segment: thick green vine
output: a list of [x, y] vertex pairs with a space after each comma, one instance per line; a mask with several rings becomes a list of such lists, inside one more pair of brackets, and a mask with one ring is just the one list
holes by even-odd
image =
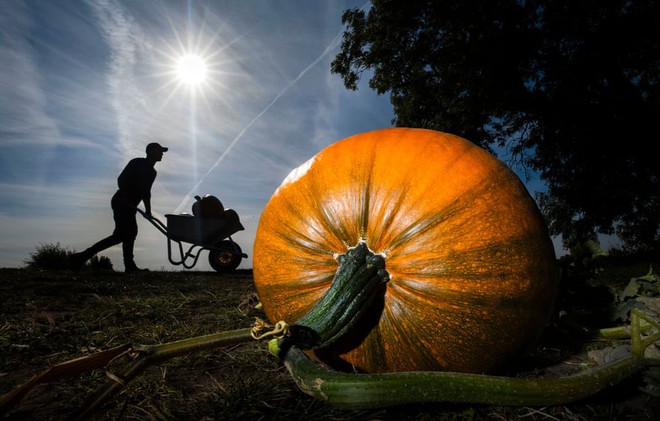
[[[283, 360], [299, 388], [305, 393], [339, 407], [354, 409], [376, 408], [406, 404], [447, 402], [520, 406], [533, 405], [558, 405], [582, 399], [618, 382], [646, 366], [660, 364], [658, 358], [645, 358], [644, 353], [647, 347], [660, 339], [660, 325], [639, 310], [633, 310], [631, 326], [632, 344], [630, 353], [619, 359], [569, 376], [537, 378], [519, 378], [448, 372], [415, 372], [368, 374], [344, 373], [331, 370], [313, 361], [295, 346], [283, 349], [271, 343], [270, 348]], [[642, 321], [652, 325], [655, 331], [644, 338], [640, 327]], [[271, 342], [282, 341], [274, 338]]]

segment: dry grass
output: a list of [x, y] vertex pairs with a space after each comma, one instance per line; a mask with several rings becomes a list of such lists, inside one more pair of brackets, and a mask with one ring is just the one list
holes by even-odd
[[[250, 271], [239, 271], [230, 275], [193, 272], [155, 272], [130, 276], [119, 273], [92, 273], [42, 272], [20, 269], [1, 269], [0, 290], [0, 395], [54, 364], [96, 351], [127, 343], [155, 344], [222, 331], [250, 327], [259, 312], [243, 304], [255, 293]], [[557, 419], [584, 420], [598, 418], [652, 419], [659, 407], [657, 399], [637, 392], [639, 378], [634, 378], [621, 385], [588, 400], [567, 406], [547, 408], [508, 408], [459, 404], [430, 405], [366, 411], [342, 411], [304, 395], [297, 388], [280, 362], [268, 354], [264, 343], [248, 343], [228, 348], [201, 352], [172, 360], [150, 368], [126, 388], [96, 415], [94, 419], [138, 419], [143, 420], [194, 419], [320, 419], [345, 420], [362, 419], [453, 419], [457, 420], [514, 419], [536, 420]], [[86, 398], [108, 379], [102, 369], [71, 379], [37, 387], [12, 411], [4, 415], [4, 419], [64, 419], [80, 407]], [[555, 360], [562, 357], [565, 350], [557, 346], [552, 337], [539, 344], [536, 354], [539, 359]], [[113, 373], [120, 364], [111, 366]]]

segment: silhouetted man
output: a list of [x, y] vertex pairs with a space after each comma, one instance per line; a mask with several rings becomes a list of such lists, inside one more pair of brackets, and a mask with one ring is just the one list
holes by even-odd
[[136, 216], [138, 204], [142, 201], [144, 205], [146, 215], [151, 219], [151, 188], [157, 174], [154, 167], [157, 162], [161, 161], [163, 154], [169, 149], [157, 143], [149, 143], [146, 148], [146, 158], [135, 158], [130, 161], [118, 177], [118, 190], [113, 196], [111, 202], [115, 224], [115, 230], [110, 236], [98, 242], [84, 251], [71, 255], [71, 266], [73, 270], [79, 270], [85, 262], [99, 252], [122, 242], [124, 264], [126, 273], [147, 270], [138, 268], [135, 263], [133, 254], [134, 244], [138, 231]]

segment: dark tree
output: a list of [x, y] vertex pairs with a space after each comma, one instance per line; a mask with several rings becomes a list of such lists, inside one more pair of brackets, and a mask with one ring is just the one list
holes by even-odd
[[566, 247], [594, 238], [598, 233], [617, 234], [631, 250], [657, 250], [660, 238], [659, 136], [656, 126], [660, 120], [660, 3], [656, 0], [400, 0], [373, 0], [370, 11], [346, 10], [342, 21], [347, 25], [341, 50], [332, 63], [332, 72], [340, 74], [347, 88], [355, 90], [362, 74], [370, 75], [369, 86], [380, 94], [389, 93], [395, 114], [394, 125], [431, 128], [460, 135], [486, 148], [496, 144], [509, 150], [517, 163], [539, 172], [549, 189], [537, 198], [553, 235], [562, 234]]

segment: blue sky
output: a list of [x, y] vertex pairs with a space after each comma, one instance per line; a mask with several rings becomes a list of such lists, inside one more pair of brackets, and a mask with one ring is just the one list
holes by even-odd
[[[351, 135], [391, 125], [392, 110], [387, 97], [379, 96], [367, 88], [365, 79], [357, 92], [345, 90], [339, 76], [330, 73], [330, 62], [338, 52], [342, 29], [341, 14], [346, 8], [367, 7], [366, 1], [308, 0], [185, 1], [181, 0], [121, 1], [117, 0], [17, 1], [4, 2], [0, 22], [0, 42], [4, 57], [0, 66], [0, 228], [0, 267], [20, 267], [39, 244], [56, 244], [79, 251], [113, 232], [110, 198], [116, 189], [116, 176], [131, 158], [143, 156], [146, 143], [156, 141], [171, 148], [157, 165], [158, 177], [152, 190], [152, 210], [157, 217], [170, 213], [190, 212], [194, 195], [214, 194], [239, 214], [246, 229], [232, 237], [250, 256], [258, 217], [273, 192], [290, 171], [330, 143]], [[139, 218], [140, 231], [136, 244], [136, 261], [140, 267], [175, 269], [168, 261], [166, 238], [145, 220]], [[205, 82], [195, 88], [182, 84], [175, 71], [177, 60], [187, 52], [204, 56], [209, 71]], [[119, 245], [101, 254], [110, 257], [116, 269], [123, 269]], [[195, 269], [209, 270], [205, 253]], [[543, 187], [536, 181], [527, 184], [532, 194]], [[250, 257], [240, 267], [252, 267]]]

